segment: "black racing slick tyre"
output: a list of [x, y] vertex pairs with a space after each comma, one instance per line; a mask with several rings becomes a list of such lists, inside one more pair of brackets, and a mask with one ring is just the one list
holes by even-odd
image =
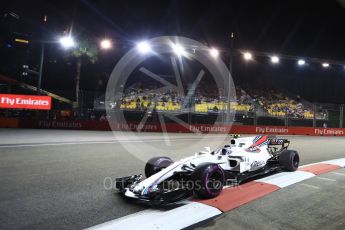
[[154, 157], [150, 159], [149, 159], [145, 167], [145, 174], [146, 178], [147, 178], [155, 174], [165, 168], [169, 166], [173, 163], [173, 160], [171, 158], [167, 157]]
[[298, 169], [300, 160], [298, 152], [293, 150], [283, 150], [279, 155], [279, 163], [283, 170], [288, 171], [295, 171]]
[[225, 180], [224, 172], [222, 168], [218, 164], [210, 163], [202, 163], [197, 166], [192, 174], [192, 179], [194, 183], [194, 193], [200, 198], [212, 198], [218, 196], [221, 192], [222, 191]]

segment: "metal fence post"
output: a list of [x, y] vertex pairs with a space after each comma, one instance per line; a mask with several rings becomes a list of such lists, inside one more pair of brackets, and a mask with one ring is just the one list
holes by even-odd
[[344, 104], [341, 104], [340, 107], [339, 123], [339, 128], [342, 128], [343, 126], [343, 118]]
[[316, 105], [317, 104], [313, 103], [313, 128], [316, 128]]

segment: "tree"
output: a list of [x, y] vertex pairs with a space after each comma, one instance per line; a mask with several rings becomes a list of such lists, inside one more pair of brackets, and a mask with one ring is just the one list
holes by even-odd
[[83, 39], [78, 41], [78, 46], [72, 51], [71, 56], [75, 57], [76, 59], [76, 75], [75, 82], [76, 80], [75, 97], [75, 108], [78, 112], [79, 108], [79, 104], [80, 100], [79, 99], [80, 85], [80, 81], [81, 69], [83, 64], [89, 62], [94, 63], [97, 61], [98, 57], [98, 50], [96, 46], [88, 40], [87, 39]]

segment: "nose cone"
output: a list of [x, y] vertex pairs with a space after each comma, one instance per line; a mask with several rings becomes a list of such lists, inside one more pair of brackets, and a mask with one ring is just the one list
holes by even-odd
[[138, 184], [133, 188], [131, 189], [134, 193], [139, 194], [143, 191], [145, 187], [141, 186], [140, 183]]

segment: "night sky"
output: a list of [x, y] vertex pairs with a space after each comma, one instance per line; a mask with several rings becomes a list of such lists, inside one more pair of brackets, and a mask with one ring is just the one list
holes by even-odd
[[[54, 90], [73, 90], [74, 86], [73, 80], [75, 69], [74, 60], [67, 58], [63, 51], [54, 41], [67, 29], [72, 28], [75, 38], [87, 36], [96, 43], [105, 37], [113, 38], [114, 46], [113, 50], [99, 53], [99, 62], [85, 66], [82, 71], [82, 89], [95, 90], [95, 85], [102, 79], [104, 88], [108, 76], [120, 57], [142, 39], [166, 35], [185, 36], [224, 50], [222, 57], [228, 63], [228, 55], [224, 53], [230, 46], [230, 33], [235, 32], [234, 48], [290, 55], [344, 61], [345, 47], [345, 5], [337, 1], [237, 1], [129, 1], [86, 1], [47, 1], [1, 1], [0, 13], [13, 12], [19, 15], [20, 19], [13, 30], [28, 35], [32, 41], [29, 48], [23, 54], [22, 50], [6, 48], [8, 41], [8, 29], [3, 17], [1, 22], [2, 39], [1, 50], [7, 54], [0, 57], [1, 72], [10, 73], [24, 62], [34, 66], [38, 64], [39, 56], [39, 43], [42, 30], [44, 33], [44, 40], [51, 43], [47, 46], [43, 88]], [[234, 69], [233, 76], [235, 83], [248, 86], [284, 88], [294, 94], [298, 94], [311, 101], [338, 103], [345, 103], [345, 94], [343, 88], [345, 84], [345, 70], [343, 66], [332, 66], [326, 71], [316, 64], [311, 64], [301, 71], [293, 61], [282, 60], [279, 66], [272, 67], [265, 57], [257, 58], [253, 64], [245, 64], [239, 55], [234, 60]], [[42, 15], [48, 15], [48, 22], [44, 29], [41, 25]], [[34, 83], [35, 79], [28, 78], [24, 80]], [[6, 67], [15, 63], [17, 67]]]

